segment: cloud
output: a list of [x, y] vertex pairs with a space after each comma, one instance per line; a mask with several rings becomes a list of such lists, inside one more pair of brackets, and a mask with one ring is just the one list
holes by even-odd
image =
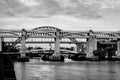
[[77, 18], [88, 18], [86, 19], [91, 18], [97, 18], [101, 17], [101, 15], [98, 10], [100, 10], [96, 7], [91, 6], [87, 6], [81, 2], [80, 2], [77, 0], [63, 0], [65, 1], [61, 0], [38, 0], [38, 1], [43, 4], [41, 4], [35, 7], [35, 10], [37, 7], [37, 10], [41, 10], [36, 12], [40, 13], [39, 12], [49, 15], [47, 16], [60, 15], [68, 15], [73, 16]]
[[120, 1], [118, 0], [110, 0], [112, 1], [108, 0], [0, 0], [0, 17], [27, 17], [38, 18], [42, 18], [51, 17], [55, 15], [67, 15], [72, 16], [77, 18], [92, 19], [98, 19], [102, 17], [103, 16], [102, 11], [104, 9], [112, 8], [113, 9], [119, 8]]
[[21, 0], [19, 1], [29, 7], [32, 7], [38, 5], [38, 3], [34, 0]]
[[28, 8], [22, 4], [15, 0], [0, 0], [0, 17], [15, 17], [19, 15], [20, 14], [22, 14], [28, 11]]

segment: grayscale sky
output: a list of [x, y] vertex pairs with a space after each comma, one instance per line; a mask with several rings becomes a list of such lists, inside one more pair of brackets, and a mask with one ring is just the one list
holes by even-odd
[[26, 29], [30, 29], [38, 27], [47, 25], [48, 26], [54, 26], [60, 28], [64, 30], [88, 30], [90, 29], [100, 31], [120, 31], [120, 0], [0, 0], [0, 28], [7, 29], [20, 29], [24, 28]]

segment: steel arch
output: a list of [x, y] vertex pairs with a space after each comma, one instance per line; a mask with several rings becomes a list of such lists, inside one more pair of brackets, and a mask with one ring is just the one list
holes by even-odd
[[42, 27], [38, 27], [31, 30], [36, 31], [42, 30], [45, 31], [52, 31], [50, 30], [57, 31], [58, 30], [63, 31], [60, 29], [55, 27], [49, 26], [40, 26]]
[[0, 32], [0, 34], [9, 33], [7, 34], [12, 34], [16, 36], [21, 36], [13, 32]]

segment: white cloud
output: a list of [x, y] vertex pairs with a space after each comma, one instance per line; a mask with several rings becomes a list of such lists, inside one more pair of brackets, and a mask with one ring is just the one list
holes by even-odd
[[[38, 26], [48, 25], [55, 26], [62, 29], [69, 30], [79, 30], [84, 29], [88, 30], [90, 26], [91, 27], [95, 30], [115, 30], [120, 29], [119, 24], [120, 24], [120, 20], [119, 11], [120, 9], [116, 7], [119, 3], [120, 5], [120, 0], [111, 0], [111, 3], [110, 0], [25, 0], [20, 0], [22, 4], [25, 4], [26, 6], [25, 7], [28, 6], [27, 8], [29, 8], [28, 11], [25, 8], [24, 11], [26, 12], [20, 13], [20, 18], [18, 15], [19, 13], [16, 14], [15, 19], [13, 17], [10, 19], [0, 19], [0, 23], [5, 25], [8, 24], [12, 25], [10, 28], [17, 28], [13, 25], [19, 24], [19, 28], [23, 28], [30, 29], [34, 28]], [[18, 11], [21, 12], [21, 8], [17, 8]], [[96, 17], [99, 16], [99, 11], [101, 16], [102, 14], [102, 17]], [[117, 8], [117, 12], [113, 10]], [[10, 27], [3, 27], [5, 28], [9, 28]], [[84, 15], [86, 17], [83, 19]], [[113, 9], [108, 9], [108, 8], [112, 8]], [[27, 17], [28, 17], [28, 19], [24, 18]], [[79, 2], [77, 3], [76, 1], [77, 1]], [[5, 10], [7, 9], [6, 7]], [[12, 3], [11, 1], [10, 3]], [[57, 2], [54, 2], [55, 1]], [[23, 5], [22, 6], [24, 7]], [[23, 19], [20, 19], [21, 18]], [[93, 19], [94, 18], [96, 19]], [[115, 26], [117, 27], [114, 27]]]
[[34, 0], [21, 0], [19, 1], [23, 3], [27, 6], [30, 7], [38, 5], [38, 3]]

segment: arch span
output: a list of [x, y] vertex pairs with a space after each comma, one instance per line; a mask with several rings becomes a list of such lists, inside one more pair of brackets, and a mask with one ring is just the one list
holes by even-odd
[[55, 27], [49, 26], [40, 26], [42, 27], [38, 27], [31, 30], [36, 31], [42, 30], [45, 31], [51, 31], [51, 30], [55, 31], [60, 30], [61, 32], [61, 29]]
[[0, 34], [7, 34], [5, 33], [10, 34], [17, 36], [21, 36], [13, 32], [0, 32]]
[[[38, 27], [31, 30], [34, 32], [30, 32], [30, 33], [26, 31], [27, 35], [26, 34], [26, 39], [30, 38], [32, 36], [39, 36], [43, 35], [47, 37], [47, 36], [51, 36], [56, 37], [55, 33], [58, 31], [61, 32], [64, 31], [60, 29], [55, 27], [49, 26], [40, 26], [42, 27]], [[64, 36], [76, 35], [79, 36], [85, 36], [83, 34], [77, 33], [72, 33], [68, 32], [63, 35]], [[15, 45], [23, 39], [20, 37], [19, 37], [11, 46], [9, 50], [13, 48], [14, 48]], [[79, 42], [74, 38], [68, 38], [78, 46], [80, 46]], [[60, 36], [62, 35], [60, 32]], [[41, 32], [38, 31], [43, 31]], [[48, 31], [48, 32], [47, 33], [47, 31]], [[54, 32], [51, 32], [52, 31]]]

